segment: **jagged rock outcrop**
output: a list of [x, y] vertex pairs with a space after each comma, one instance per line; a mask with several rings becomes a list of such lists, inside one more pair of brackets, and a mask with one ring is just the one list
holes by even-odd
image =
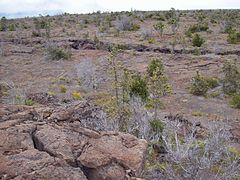
[[[106, 131], [106, 127], [105, 120], [101, 120], [102, 113], [100, 109], [86, 102], [81, 102], [65, 106], [51, 107], [42, 106], [38, 107], [32, 107], [12, 105], [0, 105], [0, 179], [79, 179], [95, 179], [99, 180], [104, 179], [126, 179], [127, 172], [131, 172], [132, 176], [139, 176], [143, 168], [144, 156], [146, 150], [147, 144], [145, 140], [140, 140], [131, 135], [118, 132]], [[90, 122], [94, 120], [94, 116], [97, 123]]]

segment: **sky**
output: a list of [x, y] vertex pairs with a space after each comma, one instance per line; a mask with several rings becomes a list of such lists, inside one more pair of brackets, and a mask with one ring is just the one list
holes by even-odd
[[14, 14], [18, 13], [23, 15], [28, 14], [27, 12], [38, 15], [42, 13], [43, 14], [49, 12], [57, 12], [78, 13], [86, 13], [99, 11], [130, 11], [131, 9], [136, 10], [169, 10], [172, 6], [176, 9], [240, 9], [240, 0], [0, 0], [0, 14]]

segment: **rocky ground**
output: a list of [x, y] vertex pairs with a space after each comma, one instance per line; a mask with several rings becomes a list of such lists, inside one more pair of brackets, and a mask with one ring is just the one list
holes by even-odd
[[147, 144], [146, 140], [140, 140], [130, 134], [118, 133], [110, 131], [106, 131], [106, 122], [102, 119], [97, 118], [102, 114], [101, 110], [94, 108], [85, 102], [79, 102], [69, 107], [51, 107], [43, 106], [35, 108], [23, 106], [5, 105], [0, 105], [0, 175], [1, 179], [81, 179], [114, 179], [118, 176], [118, 179], [128, 179], [140, 176], [143, 169], [143, 165]]
[[[102, 30], [102, 25], [111, 15], [102, 14], [82, 15], [72, 15], [68, 14], [50, 17], [39, 17], [38, 20], [50, 21], [50, 38], [46, 37], [44, 28], [40, 29], [41, 36], [37, 37], [32, 34], [36, 30], [34, 18], [15, 19], [8, 21], [19, 25], [14, 31], [0, 31], [0, 152], [0, 179], [117, 179], [141, 177], [147, 144], [146, 140], [141, 140], [132, 135], [119, 132], [113, 132], [103, 108], [99, 108], [105, 101], [103, 94], [112, 94], [112, 79], [109, 74], [108, 59], [110, 55], [109, 49], [115, 44], [124, 49], [116, 56], [123, 68], [144, 74], [152, 58], [162, 58], [166, 74], [173, 89], [173, 93], [162, 98], [164, 108], [159, 111], [159, 115], [162, 119], [167, 115], [180, 115], [190, 122], [197, 121], [203, 126], [210, 121], [223, 121], [229, 124], [235, 141], [239, 143], [239, 124], [240, 110], [232, 107], [229, 103], [230, 97], [221, 91], [221, 85], [207, 93], [218, 95], [204, 97], [191, 95], [188, 88], [194, 75], [198, 72], [207, 77], [215, 77], [221, 80], [223, 76], [222, 67], [227, 60], [240, 61], [240, 44], [229, 44], [227, 40], [227, 34], [222, 32], [221, 18], [216, 18], [213, 11], [206, 11], [207, 17], [203, 20], [209, 25], [209, 31], [198, 32], [206, 40], [201, 48], [192, 47], [191, 37], [184, 36], [186, 31], [191, 25], [199, 23], [193, 12], [182, 12], [178, 30], [174, 35], [169, 24], [164, 20], [165, 26], [162, 37], [153, 29], [153, 25], [159, 21], [150, 17], [142, 18], [143, 12], [132, 12], [133, 22], [139, 25], [140, 29], [133, 31], [124, 31], [116, 32], [116, 18], [110, 21], [112, 25], [105, 30]], [[49, 60], [47, 49], [51, 45], [68, 50], [72, 56], [68, 60]], [[176, 43], [174, 50], [171, 45], [177, 37], [185, 37], [185, 43]], [[143, 34], [147, 30], [151, 32], [152, 41], [143, 38]], [[74, 92], [80, 92], [80, 98], [73, 97]], [[236, 25], [239, 31], [239, 14]], [[212, 19], [216, 20], [216, 23], [212, 23]], [[119, 13], [115, 16], [124, 15]], [[33, 105], [28, 106], [22, 104]]]

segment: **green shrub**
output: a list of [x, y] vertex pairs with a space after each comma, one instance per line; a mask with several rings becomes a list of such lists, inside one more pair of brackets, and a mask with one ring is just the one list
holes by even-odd
[[0, 31], [6, 31], [7, 29], [7, 21], [6, 17], [2, 17], [0, 23]]
[[160, 59], [156, 58], [153, 58], [155, 59], [152, 59], [151, 63], [149, 64], [147, 69], [147, 73], [149, 77], [153, 77], [154, 73], [155, 72], [159, 73], [156, 75], [162, 75], [164, 70], [163, 64], [162, 63]]
[[64, 85], [61, 85], [60, 88], [60, 92], [62, 93], [66, 93], [67, 89]]
[[227, 41], [231, 44], [235, 44], [240, 43], [240, 32], [236, 32], [236, 30], [232, 31], [230, 31], [228, 35]]
[[219, 91], [214, 92], [210, 93], [210, 97], [215, 98], [221, 95], [221, 92]]
[[159, 21], [165, 21], [165, 17], [164, 16], [159, 14], [160, 15], [156, 15], [151, 18]]
[[129, 49], [128, 45], [124, 44], [117, 44], [114, 46], [118, 49], [120, 50], [118, 51], [127, 50]]
[[149, 63], [147, 71], [148, 79], [149, 91], [151, 95], [148, 101], [147, 107], [150, 108], [154, 108], [154, 119], [157, 119], [158, 115], [157, 117], [158, 109], [159, 109], [163, 107], [163, 104], [161, 100], [161, 96], [162, 97], [172, 93], [172, 88], [168, 81], [168, 79], [164, 72], [164, 67], [162, 63], [160, 58], [155, 58]]
[[153, 26], [156, 31], [162, 36], [164, 27], [164, 24], [161, 22], [159, 22]]
[[10, 32], [11, 31], [15, 31], [16, 29], [15, 25], [14, 24], [10, 24], [8, 28]]
[[55, 96], [56, 93], [52, 91], [48, 91], [47, 94], [50, 96]]
[[81, 95], [80, 92], [74, 91], [72, 94], [73, 99], [76, 100], [80, 100], [81, 99]]
[[193, 111], [191, 114], [191, 115], [196, 117], [200, 117], [204, 116], [204, 113], [199, 111]]
[[36, 103], [34, 101], [30, 99], [26, 99], [24, 103], [26, 103], [24, 104], [28, 106], [32, 106]]
[[223, 84], [223, 91], [228, 94], [233, 94], [240, 91], [240, 65], [238, 64], [234, 61], [228, 61], [224, 63], [223, 70], [224, 75]]
[[213, 24], [217, 24], [218, 23], [217, 20], [214, 19], [214, 18], [209, 21]]
[[200, 38], [200, 35], [196, 33], [197, 34], [194, 34], [193, 38], [192, 43], [194, 47], [201, 47], [202, 45], [205, 41], [201, 36]]
[[193, 51], [193, 55], [198, 56], [202, 55], [201, 54], [201, 51], [197, 48], [196, 47]]
[[147, 83], [146, 79], [141, 77], [140, 75], [135, 75], [137, 76], [133, 76], [131, 81], [130, 84], [130, 94], [131, 98], [133, 96], [138, 96], [144, 101], [146, 101], [149, 95]]
[[72, 56], [71, 55], [70, 52], [64, 49], [56, 47], [48, 47], [47, 50], [47, 52], [49, 59], [53, 60], [68, 59]]
[[136, 24], [133, 24], [131, 30], [132, 31], [138, 31], [140, 29], [140, 25]]
[[195, 95], [200, 95], [198, 96], [205, 95], [210, 87], [211, 90], [212, 89], [217, 87], [218, 85], [219, 87], [219, 82], [217, 78], [211, 77], [204, 77], [199, 74], [199, 72], [197, 72], [197, 74], [193, 79], [192, 83], [190, 87], [190, 92]]
[[208, 90], [209, 89], [208, 84], [204, 77], [199, 74], [199, 72], [197, 72], [197, 74], [194, 78], [193, 76], [192, 82], [190, 87], [190, 91], [193, 95], [202, 96], [206, 95], [206, 94]]
[[41, 37], [41, 33], [34, 31], [32, 31], [32, 37]]
[[224, 32], [226, 33], [230, 33], [234, 31], [233, 26], [231, 23], [228, 23], [225, 27]]
[[235, 108], [240, 109], [240, 93], [235, 93], [237, 94], [234, 94], [231, 100], [230, 104]]
[[161, 134], [164, 128], [164, 125], [160, 120], [156, 119], [157, 120], [153, 120], [149, 121], [150, 126], [152, 130], [154, 133], [158, 133], [159, 134], [160, 132]]
[[212, 89], [215, 88], [219, 86], [219, 82], [217, 78], [211, 77], [206, 77], [205, 79], [208, 84], [208, 87]]
[[155, 39], [153, 38], [149, 38], [148, 41], [149, 44], [151, 44], [155, 43]]
[[39, 25], [41, 29], [43, 29], [47, 28], [48, 24], [48, 22], [44, 20], [42, 20], [38, 23], [41, 25]]
[[185, 34], [189, 37], [193, 36], [191, 35], [197, 32], [200, 32], [207, 31], [209, 28], [207, 24], [197, 24], [190, 26], [188, 30], [187, 30]]
[[31, 27], [27, 26], [29, 25], [23, 22], [21, 26], [22, 26], [23, 29], [29, 29]]

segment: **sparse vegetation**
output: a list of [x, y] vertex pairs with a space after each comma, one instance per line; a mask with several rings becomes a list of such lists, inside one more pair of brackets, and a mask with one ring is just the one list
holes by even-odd
[[[28, 129], [22, 132], [22, 126], [16, 133], [24, 133], [31, 136], [29, 146], [35, 140], [33, 136], [39, 136], [41, 129], [51, 125], [49, 131], [65, 129], [61, 133], [60, 141], [63, 135], [70, 130], [73, 137], [80, 135], [87, 138], [109, 139], [123, 142], [120, 146], [125, 146], [130, 151], [141, 146], [144, 152], [144, 141], [138, 144], [137, 138], [145, 139], [148, 143], [147, 155], [145, 167], [142, 177], [136, 172], [127, 170], [124, 163], [117, 163], [111, 158], [110, 164], [94, 168], [94, 172], [99, 169], [105, 170], [97, 174], [112, 172], [127, 175], [126, 179], [134, 179], [135, 175], [147, 180], [154, 179], [198, 180], [239, 179], [239, 153], [237, 149], [239, 140], [240, 78], [239, 49], [240, 37], [239, 26], [240, 10], [177, 10], [173, 8], [168, 11], [141, 11], [135, 10], [119, 12], [97, 12], [86, 14], [61, 14], [54, 16], [48, 16], [30, 17], [18, 19], [7, 19], [3, 17], [0, 22], [0, 114], [8, 114], [0, 117], [0, 124], [5, 125], [0, 131], [12, 132], [11, 128], [4, 127], [13, 123], [18, 128], [20, 122]], [[78, 146], [78, 141], [72, 143], [71, 137], [66, 139], [70, 141], [62, 143], [74, 144], [74, 149], [70, 148], [70, 153], [79, 154], [74, 150], [86, 145]], [[10, 152], [7, 147], [6, 157], [16, 156], [16, 152]], [[84, 122], [89, 129], [82, 134], [81, 130]], [[41, 148], [41, 143], [36, 141], [34, 152]], [[15, 112], [20, 119], [15, 122], [13, 118]], [[73, 157], [69, 162], [74, 165], [78, 166]], [[17, 104], [16, 108], [11, 109], [15, 105], [9, 105], [10, 109], [6, 109], [7, 104]], [[36, 123], [39, 128], [32, 129], [32, 122]], [[32, 178], [33, 173], [28, 173], [27, 177]], [[21, 151], [17, 156], [21, 155], [27, 151]], [[88, 132], [94, 136], [88, 137]], [[124, 132], [135, 136], [125, 135]], [[9, 177], [20, 178], [14, 175]], [[25, 121], [29, 117], [30, 121]], [[73, 167], [69, 167], [70, 172]]]
[[80, 100], [81, 99], [81, 95], [80, 92], [74, 91], [72, 94], [72, 98], [75, 100]]
[[229, 30], [228, 38], [227, 41], [231, 44], [236, 44], [240, 43], [240, 32], [238, 32], [235, 30]]
[[217, 91], [210, 93], [210, 97], [215, 98], [220, 96], [221, 94], [221, 92], [220, 91]]
[[207, 24], [197, 24], [190, 26], [188, 30], [187, 30], [185, 34], [189, 37], [192, 37], [193, 34], [198, 32], [207, 31], [209, 28]]
[[197, 75], [193, 77], [190, 89], [190, 91], [193, 95], [202, 96], [206, 95], [206, 94], [208, 90], [209, 89], [208, 84], [206, 80], [203, 76], [202, 77], [198, 71], [197, 74]]
[[224, 74], [223, 85], [223, 91], [228, 94], [233, 94], [240, 91], [240, 68], [236, 61], [227, 61], [224, 63], [223, 70]]
[[164, 27], [165, 27], [163, 23], [161, 22], [159, 22], [153, 26], [156, 31], [162, 36], [163, 34]]
[[235, 108], [240, 109], [240, 93], [237, 93], [233, 95], [230, 104], [231, 102], [231, 105]]
[[50, 96], [55, 96], [56, 93], [52, 91], [48, 91], [47, 94]]
[[136, 31], [140, 29], [140, 26], [132, 22], [133, 21], [129, 18], [131, 17], [125, 16], [120, 16], [122, 17], [118, 17], [116, 21], [116, 29], [120, 31]]
[[205, 41], [200, 35], [196, 33], [197, 34], [194, 34], [192, 41], [192, 45], [195, 47], [201, 47], [202, 45]]
[[34, 101], [30, 99], [26, 99], [25, 101], [25, 105], [30, 106], [32, 106], [36, 103]]
[[[196, 76], [193, 77], [192, 82], [190, 88], [190, 92], [195, 95], [200, 96], [206, 96], [207, 92], [209, 89], [213, 89], [219, 86], [219, 80], [217, 78], [213, 77], [206, 77], [202, 76], [197, 70], [197, 72]], [[218, 96], [219, 92], [215, 95], [215, 93], [209, 95], [212, 97]]]
[[147, 84], [147, 80], [143, 78], [139, 75], [137, 75], [133, 77], [130, 83], [130, 94], [131, 98], [133, 96], [138, 96], [143, 100], [141, 101], [146, 101], [149, 95]]
[[62, 93], [66, 93], [67, 92], [67, 88], [63, 85], [61, 85], [60, 88], [60, 92]]
[[161, 121], [157, 119], [155, 120], [150, 120], [149, 122], [151, 129], [154, 139], [158, 139], [158, 141], [160, 136], [161, 138], [161, 135], [164, 129], [164, 123]]
[[177, 31], [179, 27], [179, 22], [180, 18], [179, 17], [179, 13], [173, 8], [172, 8], [168, 11], [167, 16], [168, 20], [168, 24], [172, 27], [171, 28], [174, 35]]
[[153, 105], [154, 111], [154, 119], [156, 120], [158, 116], [157, 113], [157, 112], [162, 105], [161, 99], [160, 98], [167, 95], [168, 94], [170, 94], [172, 89], [164, 72], [164, 69], [161, 59], [155, 58], [157, 59], [152, 59], [152, 60], [148, 66], [147, 72], [148, 74], [149, 87], [150, 95], [149, 103]]
[[218, 87], [219, 85], [219, 80], [217, 78], [211, 77], [206, 77], [205, 79], [208, 85], [208, 87], [212, 89]]
[[2, 17], [0, 23], [0, 31], [6, 31], [7, 29], [7, 21], [6, 17]]
[[204, 113], [199, 111], [194, 111], [190, 114], [193, 116], [200, 117], [204, 115]]
[[47, 47], [47, 55], [50, 60], [59, 60], [64, 59], [62, 60], [66, 59], [64, 60], [70, 59], [71, 55], [70, 51], [69, 51], [65, 49], [60, 48], [55, 46], [51, 46]]
[[[149, 155], [146, 168], [148, 173], [146, 173], [147, 179], [194, 179], [203, 179], [206, 177], [210, 179], [216, 178], [223, 179], [232, 178], [230, 179], [239, 178], [239, 166], [238, 162], [239, 158], [239, 151], [232, 147], [230, 141], [230, 135], [225, 125], [222, 123], [213, 122], [208, 124], [208, 136], [205, 136], [203, 140], [199, 139], [192, 134], [197, 131], [197, 127], [192, 126], [192, 131], [188, 136], [180, 137], [177, 133], [181, 128], [177, 126], [178, 122], [168, 122], [165, 127], [162, 133], [162, 141], [163, 143], [155, 145], [153, 149], [149, 153]], [[164, 151], [164, 146], [167, 150], [167, 152]], [[161, 154], [165, 157], [161, 158]], [[158, 154], [159, 150], [162, 153]], [[221, 144], [225, 144], [224, 146]]]
[[148, 40], [153, 38], [152, 30], [148, 29], [142, 29], [141, 33], [142, 37], [144, 40]]
[[14, 24], [10, 24], [8, 28], [10, 32], [11, 31], [15, 31], [16, 29], [15, 25]]

